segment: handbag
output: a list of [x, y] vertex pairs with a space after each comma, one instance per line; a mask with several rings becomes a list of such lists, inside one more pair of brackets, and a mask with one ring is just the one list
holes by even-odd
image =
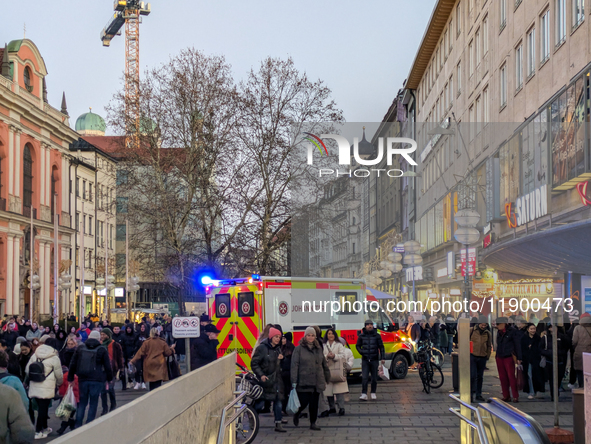
[[[347, 371], [344, 365], [343, 359], [331, 359], [329, 367], [330, 367], [330, 383], [336, 383], [345, 382], [346, 380]], [[330, 348], [327, 343], [327, 348], [332, 352]]]
[[[545, 356], [542, 356], [540, 361], [539, 366], [541, 368], [545, 368], [547, 364], [547, 360]], [[544, 336], [546, 345], [545, 349], [547, 350], [547, 336]]]
[[174, 354], [167, 358], [167, 364], [169, 380], [173, 380], [181, 376], [179, 365]]

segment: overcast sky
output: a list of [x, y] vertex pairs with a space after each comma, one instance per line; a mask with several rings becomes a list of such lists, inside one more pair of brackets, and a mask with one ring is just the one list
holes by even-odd
[[[152, 13], [143, 19], [140, 29], [140, 64], [143, 70], [157, 66], [187, 47], [194, 47], [208, 54], [224, 55], [232, 67], [236, 79], [240, 80], [265, 57], [292, 57], [297, 67], [314, 79], [322, 79], [332, 91], [348, 122], [380, 122], [408, 73], [436, 0], [409, 1], [405, 0], [363, 1], [336, 0], [262, 1], [258, 0], [244, 1], [229, 0], [207, 1], [153, 0], [151, 4]], [[100, 32], [113, 14], [113, 0], [54, 0], [29, 2], [25, 8], [21, 1], [2, 2], [2, 14], [6, 19], [0, 29], [1, 43], [22, 38], [26, 23], [26, 36], [38, 46], [48, 69], [47, 85], [49, 103], [58, 109], [65, 90], [72, 128], [77, 117], [92, 107], [93, 111], [105, 116], [105, 107], [122, 84], [124, 65], [124, 35], [116, 37], [108, 48], [101, 45]]]

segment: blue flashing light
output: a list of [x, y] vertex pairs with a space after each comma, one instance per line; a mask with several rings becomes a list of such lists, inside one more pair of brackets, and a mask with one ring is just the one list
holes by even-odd
[[208, 285], [212, 285], [214, 282], [214, 280], [209, 276], [206, 275], [201, 277], [201, 281], [202, 285], [206, 286]]
[[252, 277], [253, 280], [260, 280], [260, 275], [256, 274], [253, 274]]

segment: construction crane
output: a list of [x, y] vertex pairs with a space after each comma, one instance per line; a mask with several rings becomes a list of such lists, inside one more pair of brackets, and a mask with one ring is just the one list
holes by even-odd
[[121, 29], [125, 23], [125, 100], [126, 122], [126, 147], [133, 149], [139, 147], [140, 115], [139, 69], [139, 33], [140, 17], [149, 15], [151, 11], [151, 4], [136, 0], [114, 0], [114, 15], [101, 32], [101, 39], [104, 46], [109, 46], [112, 39], [117, 35], [121, 35]]

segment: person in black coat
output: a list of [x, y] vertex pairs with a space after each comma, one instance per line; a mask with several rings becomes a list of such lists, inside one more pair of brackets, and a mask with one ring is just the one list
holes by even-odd
[[496, 355], [496, 360], [503, 396], [503, 401], [510, 402], [510, 388], [513, 393], [513, 402], [518, 402], [519, 396], [519, 392], [517, 388], [515, 361], [519, 366], [522, 360], [521, 351], [521, 343], [514, 328], [509, 327], [507, 317], [499, 317], [496, 321], [497, 328]]
[[539, 345], [540, 341], [540, 337], [537, 333], [535, 324], [529, 323], [526, 329], [527, 333], [521, 338], [522, 364], [525, 378], [523, 391], [529, 395], [527, 399], [534, 399], [537, 393], [545, 391], [542, 369], [540, 368], [541, 354]]
[[7, 325], [6, 332], [2, 333], [1, 337], [5, 342], [6, 346], [12, 351], [16, 345], [16, 341], [19, 335], [16, 323], [10, 323]]
[[362, 333], [358, 338], [356, 346], [358, 352], [362, 357], [362, 393], [360, 397], [361, 400], [367, 400], [367, 392], [369, 377], [371, 372], [371, 397], [373, 400], [377, 399], [376, 396], [378, 371], [379, 363], [385, 364], [385, 351], [383, 342], [380, 335], [375, 331], [372, 320], [366, 320]]
[[[544, 369], [546, 378], [549, 382], [550, 388], [551, 399], [554, 400], [553, 379], [553, 341], [552, 336], [554, 332], [554, 327], [550, 324], [548, 324], [545, 335], [541, 339], [539, 345], [541, 355], [546, 358], [546, 365]], [[560, 387], [565, 374], [568, 352], [571, 346], [571, 341], [567, 335], [558, 327], [557, 339], [558, 351], [557, 349], [558, 361], [558, 382]]]
[[283, 408], [283, 412], [286, 413], [286, 408], [289, 396], [289, 389], [291, 382], [291, 366], [292, 356], [295, 346], [293, 343], [293, 336], [291, 332], [286, 332], [282, 338], [281, 353], [283, 357], [281, 361], [281, 368], [282, 378], [284, 386], [284, 398], [282, 406]]
[[213, 324], [208, 324], [203, 329], [203, 331], [199, 337], [195, 339], [191, 345], [191, 354], [190, 359], [191, 371], [204, 366], [216, 360], [217, 358], [217, 347], [219, 344], [217, 337], [220, 332]]
[[276, 432], [286, 432], [282, 426], [282, 402], [284, 395], [284, 386], [281, 374], [281, 362], [284, 358], [282, 354], [280, 345], [282, 336], [281, 331], [272, 326], [269, 332], [269, 337], [261, 342], [252, 355], [251, 366], [253, 372], [261, 382], [263, 389], [263, 396], [257, 403], [258, 410], [263, 407], [265, 401], [273, 402], [273, 407]]
[[19, 364], [18, 357], [12, 350], [13, 349], [9, 348], [5, 339], [0, 339], [0, 349], [6, 353], [8, 357], [8, 364], [7, 369], [8, 373], [21, 379], [21, 369]]
[[128, 323], [125, 327], [125, 330], [119, 335], [118, 341], [121, 346], [123, 354], [124, 360], [124, 364], [122, 382], [122, 390], [126, 390], [128, 387], [128, 385], [131, 381], [128, 372], [128, 365], [130, 360], [132, 359], [139, 348], [136, 334], [134, 333], [132, 325]]

